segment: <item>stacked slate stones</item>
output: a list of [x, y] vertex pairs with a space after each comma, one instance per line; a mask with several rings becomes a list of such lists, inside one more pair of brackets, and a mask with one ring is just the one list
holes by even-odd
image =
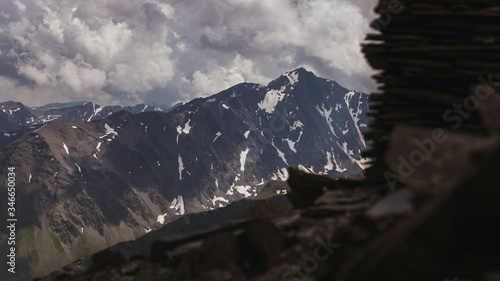
[[[372, 167], [365, 172], [371, 185], [385, 186], [399, 194], [399, 204], [404, 201], [401, 191], [409, 191], [412, 195], [413, 210], [380, 232], [365, 241], [363, 246], [354, 246], [355, 241], [351, 239], [349, 259], [328, 276], [335, 280], [500, 280], [500, 241], [500, 174], [500, 0], [424, 0], [416, 1], [380, 0], [376, 10], [382, 16], [372, 24], [381, 33], [369, 35], [363, 49], [369, 63], [381, 72], [374, 77], [380, 84], [379, 92], [371, 96], [371, 108], [374, 120], [365, 136], [372, 145], [364, 156], [373, 159]], [[380, 231], [383, 219], [379, 218], [360, 225], [365, 231], [373, 221]], [[357, 223], [351, 223], [351, 234]]]
[[490, 0], [462, 0], [458, 1], [442, 0], [400, 1], [390, 0], [381, 0], [376, 10], [382, 17], [371, 25], [382, 32], [378, 34], [369, 35], [367, 39], [373, 41], [364, 46], [363, 50], [370, 64], [382, 72], [374, 77], [381, 85], [379, 93], [372, 94], [371, 98], [374, 121], [369, 132], [364, 135], [372, 144], [372, 149], [364, 155], [375, 160], [374, 165], [365, 172], [374, 181], [385, 181], [383, 174], [388, 169], [384, 156], [389, 144], [388, 140], [391, 130], [398, 124], [406, 124], [434, 128], [438, 127], [451, 129], [466, 133], [485, 134], [485, 129], [477, 109], [476, 100], [469, 97], [482, 82], [500, 81], [500, 27], [499, 23], [500, 1]]

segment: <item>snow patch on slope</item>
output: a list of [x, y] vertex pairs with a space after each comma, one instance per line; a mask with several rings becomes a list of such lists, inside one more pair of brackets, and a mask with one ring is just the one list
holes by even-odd
[[76, 166], [81, 176], [83, 176], [81, 168], [77, 163], [74, 163]]
[[182, 173], [183, 170], [185, 169], [183, 163], [182, 158], [179, 153], [178, 160], [178, 166], [179, 176], [179, 180], [183, 180]]
[[275, 181], [279, 179], [278, 178], [282, 181], [286, 181], [287, 180], [289, 176], [288, 171], [286, 168], [281, 168], [283, 169], [278, 169], [276, 173], [273, 173], [273, 177], [270, 179]]
[[169, 208], [174, 210], [174, 214], [179, 215], [184, 215], [185, 211], [184, 201], [182, 196], [180, 195], [178, 195], [176, 199], [175, 197], [170, 206], [171, 207]]
[[326, 153], [327, 163], [324, 167], [325, 171], [324, 172], [325, 174], [329, 172], [327, 171], [333, 171], [335, 167], [335, 171], [340, 172], [344, 172], [348, 169], [342, 168], [340, 167], [340, 163], [338, 163], [336, 159], [334, 154], [328, 151]]
[[185, 134], [189, 134], [192, 128], [193, 128], [191, 124], [190, 125], [191, 120], [189, 119], [184, 125], [184, 127], [179, 126], [178, 125], [176, 129], [178, 134], [176, 138], [177, 145], [178, 143], [179, 145], [179, 136], [184, 133]]
[[306, 173], [309, 173], [316, 174], [316, 173], [313, 168], [312, 166], [309, 168], [306, 167], [300, 164], [298, 165], [298, 169]]
[[226, 199], [222, 197], [217, 197], [215, 194], [212, 200], [211, 198], [211, 200], [213, 205], [215, 206], [217, 202], [221, 201], [222, 202], [229, 203], [229, 200]]
[[105, 131], [106, 129], [106, 134], [108, 135], [112, 134], [117, 136], [119, 134], [115, 131], [116, 130], [112, 128], [107, 124], [109, 123], [105, 123], [104, 126]]
[[290, 131], [294, 131], [299, 128], [304, 127], [304, 124], [299, 120], [294, 121], [294, 124], [290, 127]]
[[185, 134], [189, 134], [191, 129], [192, 129], [192, 126], [190, 124], [191, 120], [188, 120], [188, 121], [184, 126], [183, 130], [181, 131]]
[[285, 75], [289, 80], [291, 85], [294, 85], [298, 83], [299, 81], [299, 74], [295, 71], [287, 73]]
[[284, 153], [280, 150], [278, 149], [274, 143], [275, 142], [271, 142], [271, 144], [276, 150], [279, 156], [283, 161], [284, 163], [285, 161], [285, 164], [289, 166], [289, 165], [286, 158], [285, 157], [285, 153]]
[[108, 135], [113, 135], [112, 138], [113, 140], [117, 135], [118, 137], [118, 133], [111, 127], [106, 123], [104, 125], [105, 132], [106, 134], [100, 137], [101, 139], [110, 136]]
[[214, 142], [222, 135], [221, 132], [217, 132], [216, 135], [216, 136], [213, 140], [212, 142]]
[[364, 147], [366, 147], [366, 144], [363, 136], [360, 131], [359, 126], [360, 116], [362, 112], [361, 106], [362, 104], [361, 97], [361, 93], [359, 97], [357, 110], [355, 112], [351, 107], [351, 102], [353, 97], [355, 93], [354, 91], [351, 91], [344, 96], [345, 101], [349, 110], [349, 112], [353, 121], [359, 137]]
[[297, 153], [297, 150], [295, 148], [296, 143], [293, 141], [287, 138], [288, 139], [285, 139], [283, 140], [287, 142], [290, 149], [292, 151], [295, 153]]
[[363, 163], [362, 165], [361, 159], [356, 159], [354, 155], [354, 153], [352, 149], [348, 149], [348, 145], [347, 142], [343, 142], [341, 146], [340, 146], [341, 148], [344, 152], [351, 160], [352, 162], [357, 164], [360, 168], [363, 168]]
[[251, 186], [236, 186], [233, 188], [235, 188], [237, 192], [245, 196], [245, 197], [249, 197], [253, 195], [250, 193], [251, 189]]
[[324, 105], [323, 103], [321, 109], [317, 104], [315, 107], [320, 114], [321, 115], [324, 117], [330, 129], [330, 130], [335, 137], [339, 138], [336, 134], [332, 124], [334, 120], [331, 118], [331, 114], [333, 111], [333, 109], [331, 108], [327, 110]]
[[93, 121], [92, 120], [92, 118], [96, 116], [97, 116], [97, 115], [101, 110], [102, 112], [103, 107], [102, 109], [98, 104], [96, 108], [96, 106], [97, 105], [92, 103], [93, 107], [93, 114], [88, 118], [87, 122]]
[[334, 169], [338, 172], [342, 172], [340, 173], [347, 171], [347, 169], [345, 168], [341, 168], [341, 166], [339, 162], [337, 160], [334, 154], [332, 152], [331, 156], [334, 164], [336, 168]]
[[265, 110], [266, 113], [273, 113], [275, 109], [275, 108], [280, 101], [282, 101], [286, 94], [283, 92], [287, 89], [284, 85], [280, 90], [269, 90], [266, 94], [265, 98], [259, 104], [258, 102], [258, 106], [261, 110]]
[[93, 157], [97, 159], [98, 161], [99, 159], [97, 156], [97, 155], [100, 151], [100, 148], [102, 144], [102, 142], [99, 142], [96, 147], [97, 152], [94, 154], [93, 153]]
[[165, 220], [165, 218], [168, 214], [166, 213], [164, 214], [158, 215], [157, 220], [158, 223], [163, 224], [164, 224]]
[[240, 155], [240, 169], [243, 173], [245, 169], [245, 167], [246, 160], [249, 150], [250, 152], [250, 148], [247, 148], [247, 149], [241, 152]]
[[66, 144], [63, 142], [63, 147], [67, 155], [68, 154], [69, 156], [69, 150]]

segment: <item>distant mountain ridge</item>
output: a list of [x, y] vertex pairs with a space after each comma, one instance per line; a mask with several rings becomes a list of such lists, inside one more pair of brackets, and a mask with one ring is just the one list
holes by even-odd
[[52, 103], [41, 106], [36, 107], [32, 107], [32, 109], [40, 111], [43, 111], [53, 109], [58, 109], [72, 107], [80, 105], [83, 105], [89, 102], [90, 101], [76, 101], [78, 102], [59, 103]]
[[[27, 127], [18, 138], [0, 149], [0, 180], [5, 180], [6, 167], [15, 166], [18, 188], [19, 216], [25, 218], [20, 224], [19, 268], [30, 274], [44, 275], [76, 259], [123, 241], [134, 239], [186, 213], [210, 210], [227, 205], [231, 202], [257, 195], [269, 180], [286, 180], [288, 167], [293, 166], [337, 177], [344, 177], [361, 174], [362, 170], [360, 151], [366, 147], [360, 133], [368, 124], [368, 95], [341, 87], [337, 82], [317, 77], [312, 73], [300, 68], [283, 75], [266, 86], [248, 83], [240, 84], [207, 98], [199, 98], [175, 108], [168, 113], [160, 111], [146, 111], [136, 114], [123, 110], [111, 113], [101, 110], [97, 112], [91, 104], [80, 105], [79, 115], [61, 114], [61, 118], [31, 129]], [[105, 116], [100, 120], [61, 122], [65, 120], [92, 120], [96, 116]], [[6, 219], [4, 213], [0, 213], [0, 219]], [[0, 236], [1, 243], [5, 236]]]
[[163, 106], [159, 107], [144, 104], [140, 104], [133, 106], [101, 106], [88, 101], [65, 103], [53, 103], [38, 107], [30, 108], [19, 102], [8, 101], [0, 104], [0, 147], [1, 147], [14, 140], [24, 131], [30, 127], [37, 126], [55, 120], [64, 122], [83, 121], [90, 121], [102, 119], [117, 111], [126, 110], [132, 113], [136, 113], [152, 111], [168, 111], [167, 107]]
[[89, 102], [59, 103], [48, 104], [43, 106], [30, 108], [19, 102], [8, 101], [0, 103], [0, 130], [17, 130], [23, 127], [46, 123], [55, 120], [64, 122], [81, 121], [91, 121], [101, 119], [115, 112], [122, 110], [126, 110], [132, 113], [137, 113], [151, 111], [165, 111], [162, 108], [144, 104], [140, 104], [133, 106], [102, 106]]

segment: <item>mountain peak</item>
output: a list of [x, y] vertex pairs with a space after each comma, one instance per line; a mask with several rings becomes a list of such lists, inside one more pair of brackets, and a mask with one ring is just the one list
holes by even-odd
[[296, 73], [300, 75], [309, 74], [313, 74], [314, 76], [314, 73], [310, 71], [309, 71], [303, 67], [300, 67], [287, 73], [286, 74], [292, 73]]
[[288, 85], [294, 86], [295, 85], [305, 80], [309, 80], [317, 78], [319, 78], [313, 74], [315, 73], [309, 71], [302, 67], [301, 67], [294, 70], [287, 72], [276, 79], [272, 81], [268, 84], [268, 87], [276, 89], [278, 89], [283, 86]]
[[290, 78], [292, 78], [292, 80], [299, 80], [299, 78], [310, 77], [317, 77], [313, 72], [309, 71], [302, 67], [300, 67], [296, 69], [286, 73], [283, 75], [281, 75]]
[[7, 101], [5, 102], [1, 102], [0, 105], [2, 108], [19, 107], [24, 107], [22, 108], [26, 107], [25, 105], [20, 102], [12, 101]]

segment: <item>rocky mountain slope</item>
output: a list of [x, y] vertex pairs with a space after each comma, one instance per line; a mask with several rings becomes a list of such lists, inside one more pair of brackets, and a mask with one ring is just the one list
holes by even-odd
[[[257, 195], [269, 180], [287, 179], [289, 165], [338, 177], [357, 175], [363, 171], [359, 152], [366, 147], [360, 133], [367, 125], [367, 94], [347, 90], [334, 81], [320, 78], [301, 68], [281, 76], [266, 86], [247, 83], [240, 84], [211, 97], [196, 99], [167, 113], [155, 111], [132, 114], [127, 111], [116, 112], [101, 120], [68, 122], [50, 121], [37, 128], [29, 130], [0, 150], [0, 181], [5, 182], [5, 171], [11, 166], [16, 168], [17, 193], [19, 222], [18, 227], [18, 268], [29, 276], [46, 274], [76, 259], [126, 240], [134, 239], [186, 213], [206, 211], [227, 205], [231, 202]], [[5, 221], [7, 215], [1, 212], [0, 219]], [[7, 205], [3, 196], [1, 204]], [[6, 238], [3, 233], [1, 246]]]
[[239, 224], [258, 219], [264, 219], [277, 218], [288, 215], [293, 214], [298, 212], [292, 210], [292, 205], [288, 200], [286, 195], [278, 195], [289, 188], [287, 183], [280, 181], [272, 181], [265, 185], [265, 186], [260, 194], [254, 198], [244, 199], [231, 203], [224, 207], [209, 211], [197, 213], [190, 213], [180, 217], [172, 222], [166, 224], [157, 230], [152, 231], [135, 240], [127, 241], [119, 243], [96, 254], [79, 259], [50, 274], [48, 278], [60, 279], [63, 276], [70, 275], [81, 274], [96, 266], [93, 261], [96, 255], [107, 255], [110, 251], [127, 259], [138, 257], [148, 257], [152, 247], [158, 240], [167, 239], [171, 241], [183, 240], [187, 242], [193, 237], [200, 238], [220, 229], [230, 230]]

